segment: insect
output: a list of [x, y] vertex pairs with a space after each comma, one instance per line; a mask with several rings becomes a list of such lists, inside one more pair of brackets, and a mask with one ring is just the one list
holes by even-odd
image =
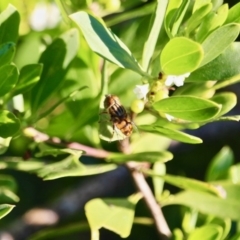
[[109, 95], [105, 95], [104, 106], [105, 109], [103, 113], [108, 113], [110, 117], [110, 121], [112, 122], [113, 133], [113, 135], [116, 130], [116, 128], [118, 129], [127, 137], [131, 136], [133, 129], [133, 124], [131, 120], [124, 107], [122, 106], [120, 101], [118, 97], [114, 95], [108, 94]]

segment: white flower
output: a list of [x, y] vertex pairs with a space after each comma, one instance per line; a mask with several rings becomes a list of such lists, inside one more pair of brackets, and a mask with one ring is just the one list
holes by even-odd
[[45, 29], [49, 29], [53, 28], [60, 22], [61, 18], [60, 12], [56, 4], [48, 4], [41, 2], [42, 3], [37, 3], [30, 17], [30, 24], [33, 30], [37, 31], [41, 31]]
[[149, 93], [149, 84], [144, 84], [142, 85], [136, 85], [136, 86], [133, 91], [137, 98], [140, 99], [144, 99], [145, 101], [148, 91]]
[[165, 114], [165, 116], [168, 121], [172, 121], [174, 118], [174, 117], [168, 114]]
[[190, 73], [186, 73], [182, 75], [168, 75], [166, 79], [165, 84], [166, 86], [170, 86], [175, 85], [179, 87], [179, 86], [183, 86], [185, 78], [189, 77]]

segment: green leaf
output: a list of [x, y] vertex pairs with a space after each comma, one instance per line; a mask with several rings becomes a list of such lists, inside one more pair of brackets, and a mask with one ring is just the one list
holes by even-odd
[[6, 110], [2, 110], [1, 112], [0, 110], [0, 137], [6, 138], [12, 136], [18, 131], [20, 127], [20, 123], [18, 119], [10, 112]]
[[10, 142], [12, 138], [13, 137], [3, 138], [0, 137], [0, 155], [5, 153], [7, 150], [9, 146]]
[[219, 226], [215, 224], [210, 224], [202, 227], [198, 228], [191, 232], [189, 236], [188, 235], [188, 240], [196, 240], [200, 239], [209, 240], [221, 240], [222, 238], [223, 231], [222, 227]]
[[85, 12], [81, 11], [70, 15], [70, 19], [77, 24], [77, 25], [81, 30], [87, 42], [92, 50], [99, 55], [109, 61], [123, 68], [127, 68], [132, 70], [142, 75], [145, 74], [130, 51], [122, 41], [118, 37], [105, 27], [102, 23], [92, 16]]
[[171, 32], [172, 36], [176, 36], [177, 34], [184, 17], [190, 3], [190, 1], [188, 0], [182, 0], [182, 2], [180, 6], [176, 11], [174, 15], [174, 18], [172, 20], [172, 27]]
[[188, 134], [180, 131], [179, 130], [171, 129], [169, 128], [156, 125], [142, 125], [137, 127], [140, 128], [138, 129], [145, 131], [161, 135], [172, 139], [175, 140], [182, 142], [195, 144], [202, 143], [202, 140], [199, 138]]
[[42, 167], [46, 164], [41, 161], [43, 160], [39, 161], [28, 159], [28, 161], [23, 161], [22, 158], [12, 157], [11, 156], [11, 160], [3, 158], [1, 162], [0, 160], [0, 169], [13, 169], [21, 171], [26, 171], [28, 172], [35, 171], [41, 168]]
[[204, 57], [201, 63], [201, 67], [202, 66], [210, 62], [220, 55], [234, 40], [238, 37], [240, 29], [240, 25], [238, 24], [228, 24], [221, 27], [214, 31], [206, 38], [202, 44], [202, 46], [204, 50]]
[[95, 165], [87, 165], [83, 168], [78, 168], [76, 167], [71, 169], [61, 170], [56, 171], [56, 170], [50, 172], [44, 175], [42, 174], [38, 175], [41, 177], [45, 180], [52, 180], [65, 177], [70, 177], [87, 176], [105, 173], [106, 172], [111, 171], [117, 168], [117, 165], [113, 164], [97, 164]]
[[20, 21], [20, 16], [18, 12], [15, 7], [13, 7], [10, 3], [7, 8], [0, 14], [0, 44], [8, 42], [12, 42], [16, 43], [17, 42], [18, 34], [18, 29]]
[[[229, 47], [215, 59], [202, 67], [191, 73], [191, 75], [185, 80], [190, 82], [214, 80], [225, 80], [227, 81], [225, 85], [223, 86], [226, 86], [232, 84], [237, 81], [239, 81], [240, 71], [240, 64], [239, 66], [240, 58], [239, 52], [240, 50], [240, 43], [238, 42], [233, 42], [235, 43], [231, 43]], [[231, 78], [235, 79], [236, 76], [236, 81], [232, 82]], [[216, 86], [219, 84], [222, 84], [222, 81], [221, 83], [217, 83]]]
[[211, 218], [210, 216], [210, 221], [208, 221], [208, 224], [215, 224], [223, 229], [223, 233], [221, 237], [221, 240], [222, 240], [226, 239], [228, 235], [230, 232], [232, 225], [231, 219], [227, 218], [226, 219], [222, 219], [215, 217], [211, 219]]
[[224, 92], [217, 94], [212, 97], [211, 100], [217, 103], [222, 105], [221, 111], [219, 112], [219, 116], [224, 115], [224, 114], [229, 112], [237, 103], [237, 98], [235, 94], [230, 92]]
[[212, 2], [210, 1], [212, 0], [195, 0], [194, 3], [192, 13], [196, 13], [194, 12], [206, 5]]
[[240, 115], [234, 115], [232, 116], [224, 116], [217, 119], [215, 120], [220, 121], [240, 121]]
[[186, 30], [187, 34], [189, 34], [196, 29], [197, 26], [201, 24], [203, 18], [211, 11], [212, 7], [212, 3], [207, 3], [200, 8], [195, 11], [189, 19], [187, 23]]
[[[85, 210], [86, 214], [90, 227], [92, 231], [96, 231], [103, 227], [114, 232], [118, 234], [123, 238], [127, 238], [130, 234], [134, 218], [135, 209], [136, 201], [134, 202], [130, 199], [101, 199], [97, 198], [89, 201], [85, 206]], [[141, 199], [139, 196], [137, 200]]]
[[0, 177], [0, 187], [3, 187], [10, 190], [14, 192], [17, 190], [17, 183], [13, 177], [9, 175], [7, 175], [1, 174]]
[[240, 208], [240, 204], [238, 199], [232, 200], [234, 199], [225, 199], [219, 198], [213, 195], [209, 194], [205, 192], [201, 192], [186, 190], [188, 191], [183, 191], [176, 195], [170, 199], [166, 200], [166, 202], [162, 202], [163, 205], [178, 204], [190, 207], [195, 209], [202, 213], [207, 214], [209, 214], [217, 216], [221, 218], [230, 218], [233, 220], [240, 220], [240, 216], [239, 214]]
[[175, 1], [171, 0], [173, 1], [169, 1], [165, 17], [165, 28], [167, 33], [170, 38], [172, 38], [172, 36], [171, 32], [172, 26], [174, 23], [175, 18], [177, 11], [180, 7], [182, 2], [182, 0], [173, 0]]
[[213, 12], [210, 12], [203, 20], [196, 35], [196, 38], [198, 42], [203, 42], [209, 34], [217, 28], [223, 25], [227, 17], [228, 11], [228, 6], [229, 5], [225, 4], [218, 9], [217, 13]]
[[18, 70], [15, 65], [5, 65], [0, 68], [0, 95], [1, 97], [7, 94], [16, 84], [18, 80], [18, 74], [19, 76]]
[[[154, 190], [154, 193], [157, 200], [160, 200], [162, 195], [164, 183], [164, 179], [154, 176], [152, 178]], [[166, 165], [164, 163], [160, 162], [155, 162], [153, 165], [153, 170], [154, 174], [158, 175], [162, 175], [161, 176], [166, 174]]]
[[15, 206], [16, 205], [4, 204], [0, 204], [0, 219], [1, 219], [7, 215], [9, 213], [10, 213]]
[[148, 69], [150, 61], [153, 55], [157, 41], [163, 22], [165, 14], [166, 9], [167, 7], [168, 1], [164, 0], [158, 0], [157, 3], [157, 5], [155, 11], [152, 16], [151, 27], [150, 31], [149, 32], [148, 38], [145, 43], [144, 46], [143, 50], [142, 63], [143, 69], [146, 70]]
[[187, 96], [181, 95], [183, 96], [174, 96], [169, 98], [163, 99], [153, 104], [154, 109], [171, 115], [176, 118], [184, 119], [184, 120], [201, 122], [202, 121], [206, 121], [217, 116], [221, 108], [221, 106], [217, 104], [212, 101], [192, 96]]
[[9, 204], [17, 202], [20, 200], [18, 196], [12, 191], [9, 189], [5, 187], [1, 187], [0, 185], [0, 203], [9, 203]]
[[0, 45], [0, 66], [1, 66], [11, 63], [12, 60], [15, 52], [15, 43], [11, 42], [7, 42]]
[[225, 24], [230, 23], [240, 23], [240, 13], [239, 15], [240, 9], [240, 2], [236, 4], [229, 10], [227, 20], [226, 19]]
[[172, 159], [173, 157], [173, 156], [170, 152], [166, 151], [161, 151], [157, 152], [145, 152], [129, 154], [115, 153], [110, 153], [108, 157], [107, 156], [107, 160], [110, 160], [114, 162], [121, 163], [130, 161], [134, 161], [138, 162], [145, 161], [153, 163], [158, 161], [161, 162], [166, 162]]
[[42, 64], [31, 64], [24, 66], [20, 71], [19, 81], [14, 91], [14, 95], [16, 95], [22, 93], [23, 93], [29, 90], [39, 81], [43, 66]]
[[216, 196], [222, 197], [222, 192], [213, 184], [208, 183], [193, 179], [185, 177], [179, 176], [175, 176], [167, 174], [165, 175], [159, 175], [154, 172], [151, 170], [146, 170], [148, 171], [144, 171], [144, 173], [150, 176], [156, 177], [160, 177], [161, 178], [166, 182], [182, 189], [198, 191], [210, 193]]
[[87, 221], [81, 221], [77, 222], [64, 224], [61, 224], [61, 226], [58, 226], [49, 228], [45, 228], [40, 231], [38, 231], [35, 233], [31, 235], [31, 240], [57, 239], [64, 238], [62, 237], [68, 238], [70, 234], [85, 232], [90, 230], [89, 223], [88, 225]]
[[199, 65], [202, 60], [203, 56], [203, 52], [202, 48], [200, 44], [189, 39], [184, 37], [177, 37], [172, 39], [165, 45], [165, 46], [161, 54], [160, 59], [162, 70], [165, 74], [170, 75], [180, 75], [185, 73], [194, 71]]
[[76, 29], [72, 29], [65, 33], [57, 39], [50, 45], [46, 49], [41, 56], [39, 62], [43, 64], [44, 68], [41, 77], [39, 81], [32, 90], [32, 110], [35, 114], [39, 108], [44, 104], [53, 93], [57, 92], [63, 81], [66, 74], [68, 70], [69, 65], [77, 53], [78, 49], [78, 33]]
[[218, 153], [211, 161], [207, 170], [206, 175], [206, 180], [209, 181], [214, 181], [222, 179], [225, 179], [230, 168], [234, 161], [234, 158], [232, 150], [228, 147], [226, 146], [222, 148]]

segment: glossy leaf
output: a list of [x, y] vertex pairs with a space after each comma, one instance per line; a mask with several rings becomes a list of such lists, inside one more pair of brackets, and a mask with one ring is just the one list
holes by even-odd
[[240, 25], [236, 24], [228, 24], [221, 27], [214, 31], [206, 38], [202, 44], [202, 45], [204, 52], [204, 57], [201, 63], [201, 67], [208, 63], [210, 62], [220, 55], [228, 46], [238, 37], [240, 29]]
[[151, 27], [150, 31], [149, 32], [148, 38], [145, 43], [144, 46], [143, 50], [142, 63], [143, 69], [147, 70], [148, 69], [151, 58], [153, 55], [157, 41], [163, 22], [165, 14], [166, 9], [167, 7], [168, 1], [164, 0], [158, 0], [157, 3], [157, 5], [155, 11], [152, 16]]
[[230, 168], [234, 161], [234, 158], [232, 150], [229, 147], [225, 146], [219, 152], [211, 161], [207, 170], [206, 176], [206, 180], [209, 181], [214, 181], [222, 179], [225, 179]]
[[1, 174], [0, 177], [0, 187], [3, 187], [10, 190], [14, 192], [17, 190], [17, 183], [13, 177], [9, 175], [7, 175]]
[[190, 234], [188, 237], [188, 240], [195, 240], [199, 239], [212, 240], [220, 240], [222, 239], [223, 229], [219, 226], [215, 224], [210, 224], [196, 229], [192, 232]]
[[225, 22], [225, 24], [230, 23], [240, 23], [240, 13], [239, 15], [240, 9], [240, 3], [235, 4], [232, 8], [230, 8], [227, 19]]
[[10, 213], [15, 206], [16, 205], [4, 204], [0, 204], [0, 219], [1, 219], [7, 215], [9, 213]]
[[92, 231], [96, 231], [103, 227], [114, 232], [118, 234], [123, 238], [128, 237], [131, 231], [132, 226], [134, 217], [135, 210], [135, 206], [138, 200], [141, 198], [140, 195], [135, 195], [135, 200], [132, 202], [131, 197], [127, 199], [101, 199], [97, 198], [89, 201], [85, 206], [85, 210], [88, 221]]
[[6, 110], [2, 110], [1, 112], [0, 110], [0, 137], [6, 138], [12, 136], [18, 131], [20, 127], [20, 123], [18, 119], [10, 112]]
[[75, 168], [77, 167], [67, 170], [68, 169], [64, 170], [54, 171], [50, 172], [45, 175], [38, 175], [40, 176], [45, 180], [52, 180], [65, 177], [70, 177], [87, 176], [105, 173], [106, 172], [111, 171], [117, 168], [117, 165], [113, 164], [98, 164], [94, 165], [86, 166], [86, 168]]
[[203, 6], [195, 11], [192, 15], [187, 22], [186, 30], [188, 34], [195, 30], [197, 26], [201, 24], [203, 18], [211, 11], [212, 7], [212, 3], [210, 3], [203, 5]]
[[238, 42], [234, 42], [222, 53], [215, 59], [202, 67], [191, 73], [191, 75], [185, 80], [193, 82], [198, 81], [219, 80], [225, 80], [229, 79], [229, 84], [232, 84], [231, 79], [232, 78], [236, 76], [236, 80], [239, 80], [240, 70], [240, 64], [239, 66], [240, 58], [239, 52], [240, 50], [240, 43]]
[[212, 194], [218, 196], [222, 197], [222, 192], [213, 184], [208, 183], [201, 181], [185, 177], [180, 176], [168, 175], [170, 174], [163, 175], [159, 175], [154, 172], [149, 170], [144, 172], [149, 176], [158, 177], [162, 179], [166, 182], [182, 189], [198, 191], [207, 192]]
[[14, 91], [14, 95], [16, 95], [22, 93], [23, 93], [29, 90], [39, 81], [43, 66], [42, 64], [31, 64], [24, 66], [20, 71], [19, 81]]
[[232, 116], [224, 116], [217, 119], [215, 120], [222, 121], [240, 121], [240, 115], [234, 115]]
[[9, 146], [10, 142], [12, 138], [13, 137], [3, 138], [0, 137], [0, 155], [5, 153], [7, 150]]
[[50, 45], [46, 49], [41, 56], [39, 63], [43, 63], [44, 67], [41, 77], [39, 81], [32, 90], [32, 97], [31, 106], [34, 113], [47, 101], [50, 96], [58, 90], [63, 81], [66, 74], [68, 70], [69, 65], [75, 56], [78, 50], [78, 33], [76, 29], [71, 29], [58, 38]]
[[0, 45], [0, 66], [1, 66], [11, 63], [12, 60], [15, 52], [15, 43], [11, 42], [6, 42], [8, 43], [2, 43], [4, 44]]
[[0, 203], [9, 203], [9, 204], [17, 202], [20, 200], [18, 196], [12, 191], [9, 189], [5, 187], [1, 187], [0, 185]]
[[219, 116], [223, 115], [233, 109], [237, 103], [237, 98], [235, 94], [230, 92], [223, 92], [218, 94], [217, 94], [212, 97], [211, 100], [217, 103], [222, 105], [221, 111], [219, 112]]
[[180, 6], [176, 11], [174, 15], [174, 18], [172, 20], [172, 25], [171, 34], [172, 36], [176, 36], [177, 34], [184, 17], [190, 3], [190, 1], [188, 0], [182, 0], [182, 2]]
[[179, 75], [194, 71], [199, 65], [202, 60], [203, 56], [203, 52], [202, 48], [200, 44], [189, 39], [184, 37], [178, 37], [171, 39], [166, 45], [161, 54], [160, 59], [162, 70], [165, 74], [170, 75]]
[[209, 34], [217, 28], [221, 26], [222, 26], [226, 19], [228, 14], [228, 6], [229, 5], [225, 4], [221, 6], [216, 13], [214, 12], [210, 12], [203, 20], [196, 35], [196, 38], [198, 42], [203, 42]]
[[42, 167], [46, 164], [41, 161], [39, 161], [28, 159], [28, 161], [23, 161], [22, 158], [12, 157], [10, 158], [12, 159], [4, 159], [1, 161], [0, 162], [0, 169], [13, 169], [21, 171], [29, 171], [27, 172], [35, 171], [41, 168]]
[[159, 134], [166, 137], [182, 142], [195, 144], [202, 143], [202, 140], [199, 138], [186, 133], [182, 132], [178, 130], [172, 129], [165, 127], [154, 125], [141, 125], [143, 126], [138, 126], [139, 129], [145, 131], [157, 134]]
[[139, 74], [143, 74], [143, 72], [136, 60], [132, 55], [130, 51], [122, 41], [113, 33], [109, 30], [98, 20], [86, 12], [81, 11], [70, 15], [70, 19], [77, 24], [77, 25], [81, 30], [87, 42], [92, 50], [99, 55], [109, 61], [114, 63], [120, 67], [130, 69], [139, 73]]
[[17, 42], [18, 34], [18, 29], [20, 21], [20, 16], [18, 12], [14, 6], [10, 4], [9, 4], [7, 8], [0, 14], [0, 44], [8, 42], [12, 42], [16, 43]]
[[226, 239], [230, 232], [232, 225], [231, 219], [230, 218], [222, 219], [216, 217], [209, 220], [211, 221], [208, 221], [208, 224], [215, 224], [223, 229], [223, 234], [222, 232], [221, 240], [222, 240]]
[[211, 101], [197, 97], [191, 96], [187, 96], [181, 95], [183, 96], [175, 96], [161, 100], [155, 103], [153, 106], [157, 111], [160, 111], [168, 114], [176, 118], [178, 118], [190, 121], [196, 121], [198, 122], [210, 120], [210, 119], [215, 117], [219, 112], [221, 108], [221, 106], [220, 106], [212, 101]]
[[239, 216], [240, 206], [239, 199], [225, 199], [219, 198], [215, 196], [204, 192], [200, 192], [187, 190], [188, 191], [183, 191], [178, 194], [175, 195], [175, 196], [164, 203], [162, 202], [163, 205], [176, 204], [178, 204], [190, 207], [195, 209], [202, 213], [207, 214], [209, 214], [217, 216], [221, 218], [230, 218], [233, 220], [240, 220], [240, 214]]
[[16, 84], [18, 80], [18, 76], [19, 74], [17, 69], [15, 65], [6, 65], [0, 68], [0, 95], [1, 97], [7, 94]]
[[[161, 198], [162, 193], [164, 184], [164, 179], [161, 178], [156, 176], [153, 176], [152, 178], [154, 190], [154, 192], [156, 199], [160, 200]], [[155, 162], [153, 165], [153, 170], [154, 174], [158, 175], [162, 175], [161, 176], [166, 174], [166, 165], [164, 163], [160, 162]]]
[[143, 161], [146, 162], [151, 162], [153, 163], [158, 161], [161, 162], [166, 162], [172, 159], [173, 157], [173, 156], [170, 152], [166, 151], [161, 151], [157, 152], [145, 152], [129, 154], [115, 153], [110, 153], [107, 159], [112, 161], [114, 162], [121, 163], [129, 161], [134, 161], [139, 162]]
[[179, 0], [175, 1], [169, 1], [166, 13], [165, 20], [165, 26], [166, 32], [167, 32], [169, 37], [171, 38], [172, 36], [171, 32], [172, 26], [174, 22], [174, 19], [177, 13], [177, 11], [180, 7], [182, 2], [182, 0], [178, 1]]

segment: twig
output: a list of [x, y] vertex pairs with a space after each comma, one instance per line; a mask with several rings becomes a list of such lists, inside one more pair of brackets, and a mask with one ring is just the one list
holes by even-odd
[[29, 137], [33, 139], [36, 142], [45, 142], [56, 145], [64, 147], [66, 147], [78, 150], [82, 150], [84, 151], [84, 155], [99, 158], [107, 158], [110, 153], [102, 149], [98, 149], [94, 148], [75, 142], [68, 143], [64, 142], [62, 142], [59, 138], [53, 137], [48, 136], [48, 135], [37, 130], [32, 127], [27, 127], [29, 128], [24, 129], [24, 134]]
[[[152, 192], [144, 177], [143, 173], [139, 172], [138, 169], [143, 165], [135, 162], [129, 162], [125, 164], [130, 171], [133, 179], [138, 190], [142, 193], [144, 201], [145, 201], [153, 217], [158, 233], [162, 240], [166, 240], [171, 236], [171, 232], [164, 217], [160, 206], [158, 205]], [[105, 158], [109, 156], [109, 152], [101, 149], [97, 149], [80, 144], [75, 142], [69, 143], [62, 143], [59, 139], [50, 137], [46, 134], [40, 132], [33, 128], [29, 127], [30, 128], [25, 129], [25, 134], [32, 138], [37, 142], [47, 142], [65, 147], [81, 150], [85, 151], [85, 155], [94, 157], [99, 158]], [[119, 144], [120, 151], [124, 153], [129, 154], [131, 150], [128, 137]]]
[[[131, 172], [132, 177], [138, 190], [142, 193], [143, 197], [144, 200], [151, 213], [152, 217], [153, 217], [156, 228], [161, 240], [166, 240], [170, 238], [172, 234], [170, 230], [162, 212], [161, 208], [156, 201], [154, 196], [143, 174], [139, 171], [137, 170], [144, 164], [132, 161], [125, 164]], [[124, 139], [121, 144], [120, 147], [121, 151], [127, 154], [131, 152], [129, 141], [129, 139]]]

